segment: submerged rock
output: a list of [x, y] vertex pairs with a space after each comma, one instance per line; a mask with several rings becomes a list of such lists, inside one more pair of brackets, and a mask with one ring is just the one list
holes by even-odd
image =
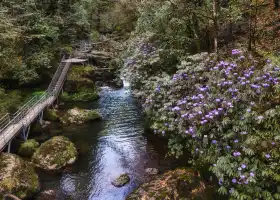
[[112, 181], [112, 185], [114, 185], [116, 187], [121, 187], [127, 184], [128, 182], [129, 184], [130, 178], [128, 175], [129, 174], [124, 173], [126, 174], [122, 174]]
[[18, 152], [19, 155], [25, 157], [31, 157], [39, 146], [39, 144], [35, 139], [32, 139], [28, 140], [21, 144]]
[[33, 162], [39, 167], [46, 170], [58, 170], [67, 165], [73, 164], [76, 160], [78, 155], [77, 150], [73, 143], [67, 138], [63, 136], [56, 136], [42, 144], [36, 151], [34, 155], [32, 157], [32, 162]]
[[155, 168], [147, 168], [146, 167], [145, 172], [150, 175], [155, 175], [159, 173], [159, 170]]
[[71, 123], [80, 124], [87, 122], [93, 121], [96, 120], [101, 119], [101, 117], [99, 113], [97, 111], [93, 110], [86, 110], [77, 108], [73, 108], [73, 109], [68, 110], [66, 114], [61, 118], [61, 121], [65, 124]]
[[1, 153], [0, 156], [0, 199], [4, 199], [3, 195], [8, 194], [12, 194], [16, 196], [21, 199], [29, 198], [37, 192], [38, 192], [40, 188], [39, 181], [38, 177], [32, 165], [28, 163], [18, 156], [13, 154]]
[[177, 169], [172, 171], [167, 172], [159, 176], [150, 182], [142, 185], [128, 196], [125, 200], [158, 200], [156, 199], [165, 200], [179, 200], [206, 199], [202, 196], [204, 195], [205, 187], [204, 183], [201, 180], [200, 175], [191, 169]]

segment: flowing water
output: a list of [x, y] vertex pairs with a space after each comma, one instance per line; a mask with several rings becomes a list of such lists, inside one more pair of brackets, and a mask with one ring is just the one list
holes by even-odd
[[[57, 199], [65, 199], [84, 200], [88, 199], [95, 200], [123, 200], [129, 193], [143, 182], [146, 176], [144, 168], [153, 167], [163, 170], [169, 169], [178, 165], [177, 161], [171, 160], [165, 158], [166, 148], [165, 142], [148, 134], [144, 135], [144, 119], [136, 100], [131, 95], [125, 83], [124, 89], [116, 90], [109, 88], [103, 88], [101, 94], [100, 100], [96, 103], [83, 105], [84, 108], [94, 108], [100, 110], [103, 117], [102, 121], [80, 126], [69, 126], [63, 129], [63, 134], [70, 138], [77, 146], [81, 152], [78, 160], [69, 170], [59, 174], [48, 174], [41, 172], [40, 175], [43, 189], [55, 189], [57, 192]], [[111, 184], [111, 180], [122, 173], [128, 173], [131, 179], [130, 183], [120, 188], [116, 188]]]

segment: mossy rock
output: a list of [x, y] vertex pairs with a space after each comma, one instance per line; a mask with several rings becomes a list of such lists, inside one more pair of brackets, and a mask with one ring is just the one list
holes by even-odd
[[58, 121], [59, 119], [59, 117], [56, 110], [54, 109], [48, 109], [45, 113], [45, 118], [44, 116], [45, 120], [50, 121]]
[[66, 114], [61, 118], [62, 123], [67, 124], [80, 124], [96, 120], [100, 120], [101, 118], [101, 116], [97, 111], [93, 110], [86, 110], [77, 108], [73, 108], [73, 109], [68, 110]]
[[25, 157], [31, 157], [39, 146], [39, 144], [36, 140], [32, 139], [30, 140], [28, 140], [21, 144], [18, 152], [19, 155]]
[[170, 171], [158, 176], [149, 183], [145, 183], [138, 188], [129, 195], [125, 200], [159, 200], [157, 199], [164, 200], [197, 200], [202, 199], [200, 200], [208, 199], [205, 196], [205, 184], [201, 180], [200, 176], [197, 172], [191, 169], [180, 168], [182, 169], [178, 169]]
[[71, 93], [63, 93], [62, 98], [63, 101], [68, 102], [86, 102], [95, 101], [99, 99], [99, 95], [97, 91], [90, 91], [84, 90], [86, 91], [82, 91], [75, 93], [69, 94]]
[[28, 163], [18, 156], [13, 154], [1, 153], [0, 156], [0, 199], [4, 199], [3, 195], [8, 194], [12, 194], [16, 196], [21, 199], [25, 199], [31, 197], [39, 191], [40, 187], [39, 180], [37, 175], [32, 165]]
[[96, 111], [94, 110], [90, 110], [87, 112], [86, 121], [91, 121], [100, 120], [101, 119], [101, 115]]
[[45, 142], [38, 148], [32, 157], [32, 162], [34, 163], [40, 168], [51, 171], [52, 170], [58, 170], [66, 166], [67, 165], [72, 164], [76, 161], [78, 154], [77, 150], [74, 144], [67, 138], [63, 136], [56, 136]]
[[129, 174], [124, 173], [126, 174], [122, 174], [116, 178], [116, 179], [111, 182], [113, 186], [114, 185], [116, 187], [121, 187], [127, 184], [128, 182], [129, 184], [130, 178], [128, 175]]

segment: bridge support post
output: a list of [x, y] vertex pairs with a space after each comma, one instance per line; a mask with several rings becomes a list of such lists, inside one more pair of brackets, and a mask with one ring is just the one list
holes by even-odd
[[39, 121], [40, 125], [43, 125], [43, 115], [44, 111], [42, 111], [39, 116]]
[[25, 142], [28, 138], [28, 137], [30, 130], [30, 124], [28, 127], [24, 127], [22, 131], [22, 138]]
[[10, 153], [11, 145], [12, 141], [11, 139], [8, 143], [8, 147], [7, 152]]

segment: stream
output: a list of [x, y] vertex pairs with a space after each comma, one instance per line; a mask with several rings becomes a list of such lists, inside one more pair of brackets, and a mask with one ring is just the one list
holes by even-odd
[[[130, 192], [141, 184], [146, 178], [145, 168], [158, 168], [161, 172], [181, 165], [175, 160], [166, 157], [167, 150], [166, 146], [166, 142], [158, 138], [152, 134], [145, 134], [144, 129], [144, 117], [136, 100], [132, 96], [126, 82], [125, 87], [121, 89], [117, 90], [107, 87], [103, 87], [100, 95], [101, 97], [96, 103], [82, 104], [82, 108], [93, 109], [98, 109], [103, 116], [103, 120], [89, 124], [68, 126], [63, 128], [63, 134], [71, 139], [81, 151], [79, 158], [75, 164], [61, 174], [51, 174], [44, 172], [40, 172], [39, 176], [41, 180], [43, 190], [47, 190], [51, 189], [57, 191], [57, 199], [62, 200], [64, 199], [83, 200], [89, 199], [94, 200], [123, 200]], [[111, 183], [112, 179], [122, 173], [128, 173], [131, 179], [128, 184], [120, 188], [114, 187]]]

